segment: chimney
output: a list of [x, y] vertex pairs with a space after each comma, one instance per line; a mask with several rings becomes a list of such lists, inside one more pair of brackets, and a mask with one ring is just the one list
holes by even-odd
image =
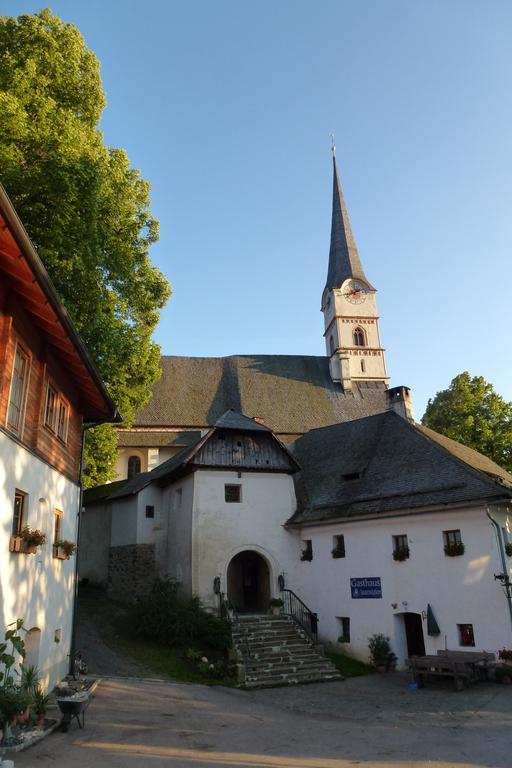
[[411, 395], [410, 394], [410, 388], [403, 386], [399, 386], [386, 390], [386, 402], [388, 410], [393, 410], [401, 417], [409, 421], [414, 421]]

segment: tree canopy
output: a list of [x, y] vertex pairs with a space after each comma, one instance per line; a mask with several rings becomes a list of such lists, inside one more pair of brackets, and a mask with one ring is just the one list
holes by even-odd
[[512, 403], [505, 401], [483, 377], [472, 377], [467, 371], [455, 376], [448, 388], [437, 393], [435, 397], [429, 400], [422, 422], [425, 426], [460, 442], [486, 455], [508, 471], [512, 471]]
[[[130, 423], [135, 411], [149, 400], [152, 385], [160, 373], [160, 348], [150, 339], [162, 309], [170, 294], [170, 286], [162, 273], [149, 262], [149, 247], [158, 239], [158, 223], [150, 212], [149, 185], [131, 165], [125, 151], [105, 146], [98, 124], [105, 102], [98, 61], [75, 26], [63, 22], [47, 9], [37, 14], [0, 18], [0, 112], [3, 126], [0, 135], [0, 164], [2, 180], [64, 304], [82, 336], [126, 422]], [[86, 484], [93, 485], [111, 479], [115, 458], [115, 434], [112, 426], [104, 425], [89, 432], [86, 459]]]

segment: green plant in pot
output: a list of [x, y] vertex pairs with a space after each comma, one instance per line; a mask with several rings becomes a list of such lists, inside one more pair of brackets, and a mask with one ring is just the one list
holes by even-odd
[[32, 708], [35, 715], [37, 724], [41, 726], [44, 722], [49, 702], [49, 695], [44, 693], [38, 685], [33, 692], [32, 701]]
[[376, 669], [380, 672], [384, 672], [395, 667], [397, 658], [391, 648], [390, 642], [390, 638], [380, 633], [370, 636], [368, 644], [371, 658], [371, 662]]
[[284, 603], [281, 598], [274, 598], [270, 600], [269, 607], [271, 615], [279, 615], [281, 612], [282, 607], [283, 609]]

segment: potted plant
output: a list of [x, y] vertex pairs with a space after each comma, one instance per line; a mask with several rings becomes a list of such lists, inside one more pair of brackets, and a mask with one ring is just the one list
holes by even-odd
[[459, 542], [460, 543], [445, 544], [444, 549], [445, 555], [451, 557], [462, 556], [465, 551], [465, 547], [463, 543]]
[[67, 540], [58, 540], [54, 546], [54, 556], [60, 559], [69, 559], [71, 555], [75, 553], [76, 549], [76, 545], [74, 542]]
[[32, 554], [36, 552], [38, 547], [45, 543], [47, 536], [37, 529], [33, 530], [27, 525], [22, 529], [21, 536], [23, 547], [22, 551]]
[[40, 726], [44, 725], [45, 717], [48, 707], [50, 695], [44, 693], [42, 689], [38, 686], [33, 690], [32, 706], [36, 719], [36, 724]]
[[410, 553], [408, 546], [398, 548], [393, 551], [393, 559], [396, 561], [404, 561], [409, 558]]
[[380, 633], [370, 636], [368, 645], [373, 666], [380, 672], [382, 673], [394, 668], [397, 658], [393, 652], [390, 645], [390, 638]]
[[283, 599], [279, 598], [274, 598], [270, 600], [269, 607], [269, 611], [271, 615], [280, 615], [282, 609], [284, 605]]

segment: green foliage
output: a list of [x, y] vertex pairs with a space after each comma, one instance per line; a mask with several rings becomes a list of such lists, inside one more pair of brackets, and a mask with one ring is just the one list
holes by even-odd
[[48, 694], [44, 694], [43, 690], [38, 686], [33, 690], [32, 699], [32, 703], [31, 707], [37, 717], [42, 717], [46, 714], [48, 707], [50, 698]]
[[396, 662], [397, 658], [395, 654], [392, 651], [390, 643], [390, 638], [380, 633], [370, 636], [368, 644], [372, 663], [375, 667], [384, 666], [388, 668]]
[[195, 642], [204, 643], [207, 647], [218, 650], [225, 650], [231, 646], [231, 632], [229, 622], [215, 617], [205, 611], [197, 597], [186, 599], [180, 598], [175, 584], [165, 581], [157, 580], [149, 594], [139, 599], [132, 609], [133, 626], [137, 635], [156, 642], [171, 646], [183, 646]]
[[512, 472], [512, 403], [506, 402], [483, 377], [471, 377], [468, 372], [463, 372], [454, 378], [448, 388], [436, 394], [434, 399], [429, 401], [421, 423], [426, 426], [482, 453], [507, 470]]
[[372, 670], [368, 665], [349, 656], [336, 652], [327, 652], [326, 655], [332, 662], [344, 677], [350, 677], [367, 675]]
[[0, 671], [0, 681], [2, 689], [13, 687], [15, 683], [14, 676], [18, 672], [15, 670], [16, 658], [19, 655], [23, 660], [25, 656], [25, 645], [20, 633], [23, 628], [23, 619], [18, 619], [15, 623], [13, 629], [7, 629], [4, 636], [4, 642], [0, 644], [0, 667], [3, 667]]
[[37, 668], [33, 665], [27, 665], [29, 666], [21, 665], [21, 676], [20, 687], [25, 691], [32, 694], [39, 686], [39, 673]]
[[26, 691], [19, 687], [12, 685], [0, 688], [0, 724], [4, 726], [11, 721], [26, 708], [30, 701], [30, 696]]
[[[2, 180], [63, 301], [84, 340], [127, 424], [150, 397], [151, 385], [159, 377], [159, 347], [150, 340], [161, 310], [171, 293], [165, 277], [149, 262], [149, 246], [158, 239], [158, 223], [150, 213], [149, 185], [130, 164], [125, 151], [105, 146], [98, 124], [105, 102], [98, 62], [75, 26], [64, 23], [47, 9], [37, 14], [0, 18], [0, 111], [3, 117], [0, 138], [0, 164]], [[86, 486], [111, 480], [116, 446], [114, 427], [104, 426], [91, 431], [86, 448]]]

